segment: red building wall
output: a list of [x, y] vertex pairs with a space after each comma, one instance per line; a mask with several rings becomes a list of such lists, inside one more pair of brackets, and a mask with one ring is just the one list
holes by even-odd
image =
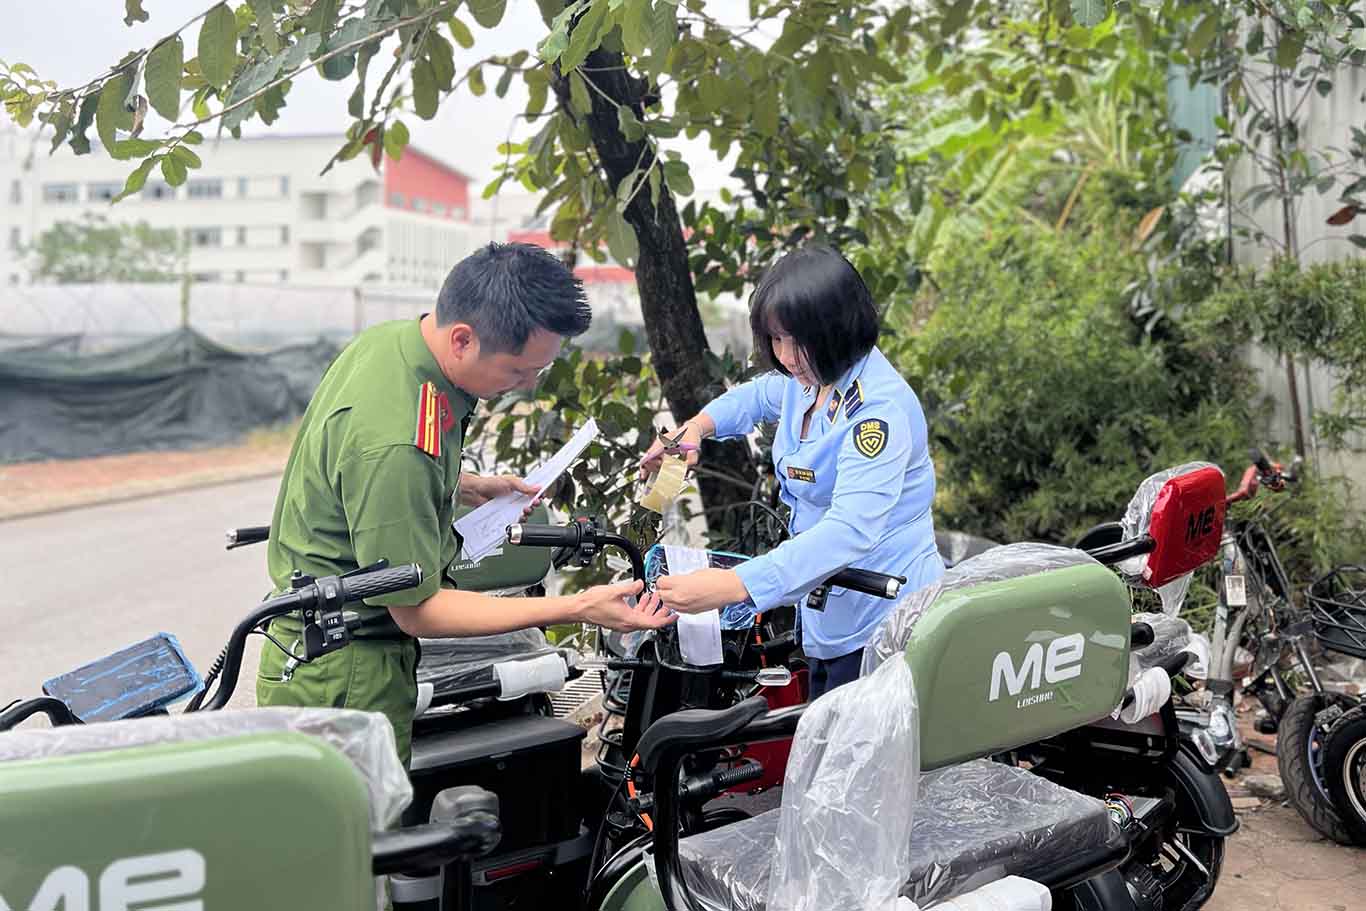
[[[469, 193], [469, 180], [467, 176], [409, 145], [398, 162], [386, 158], [384, 167], [385, 205], [389, 207], [431, 212], [433, 206], [439, 206], [443, 215], [467, 221], [470, 216]], [[459, 210], [452, 216], [449, 211], [453, 207]], [[425, 207], [418, 204], [418, 200], [425, 201]], [[395, 194], [401, 195], [401, 203], [396, 199]]]

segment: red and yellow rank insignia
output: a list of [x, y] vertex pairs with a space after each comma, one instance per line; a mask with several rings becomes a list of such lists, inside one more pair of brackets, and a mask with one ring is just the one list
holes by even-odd
[[449, 402], [443, 403], [444, 395], [438, 393], [434, 384], [428, 381], [419, 387], [417, 419], [414, 445], [433, 458], [440, 458], [442, 450], [442, 440], [446, 419], [451, 418]]

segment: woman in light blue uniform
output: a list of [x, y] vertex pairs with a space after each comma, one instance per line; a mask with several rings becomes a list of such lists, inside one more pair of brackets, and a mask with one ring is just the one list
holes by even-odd
[[[697, 446], [708, 436], [724, 439], [748, 434], [760, 423], [778, 423], [772, 450], [783, 501], [791, 508], [790, 540], [732, 570], [709, 569], [660, 579], [657, 587], [666, 606], [683, 613], [697, 613], [750, 598], [761, 611], [801, 601], [801, 644], [810, 664], [812, 698], [857, 677], [862, 651], [894, 602], [835, 587], [821, 608], [808, 604], [804, 596], [833, 573], [850, 566], [907, 577], [909, 592], [936, 581], [945, 571], [935, 543], [931, 506], [935, 491], [934, 469], [928, 450], [926, 421], [916, 394], [876, 347], [878, 317], [871, 296], [856, 269], [834, 249], [810, 246], [790, 254], [769, 269], [750, 300], [757, 356], [773, 370], [724, 393], [683, 425], [680, 441]], [[647, 472], [657, 466], [664, 445], [656, 442], [642, 462]], [[696, 460], [697, 449], [688, 447], [689, 462]]]

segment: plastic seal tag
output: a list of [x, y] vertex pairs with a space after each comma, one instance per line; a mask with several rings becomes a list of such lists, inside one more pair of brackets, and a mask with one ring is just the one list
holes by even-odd
[[1248, 605], [1245, 578], [1241, 575], [1226, 575], [1225, 580], [1225, 587], [1226, 603], [1230, 606], [1242, 607]]
[[661, 458], [661, 465], [648, 490], [638, 500], [639, 505], [662, 515], [667, 508], [682, 492], [686, 483], [687, 463], [682, 457], [666, 455]]

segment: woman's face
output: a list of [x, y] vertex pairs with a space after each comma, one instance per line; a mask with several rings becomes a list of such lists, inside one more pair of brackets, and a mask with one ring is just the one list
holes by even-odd
[[820, 381], [810, 367], [804, 353], [790, 334], [780, 326], [769, 326], [770, 338], [774, 358], [800, 383], [805, 386], [820, 385]]

